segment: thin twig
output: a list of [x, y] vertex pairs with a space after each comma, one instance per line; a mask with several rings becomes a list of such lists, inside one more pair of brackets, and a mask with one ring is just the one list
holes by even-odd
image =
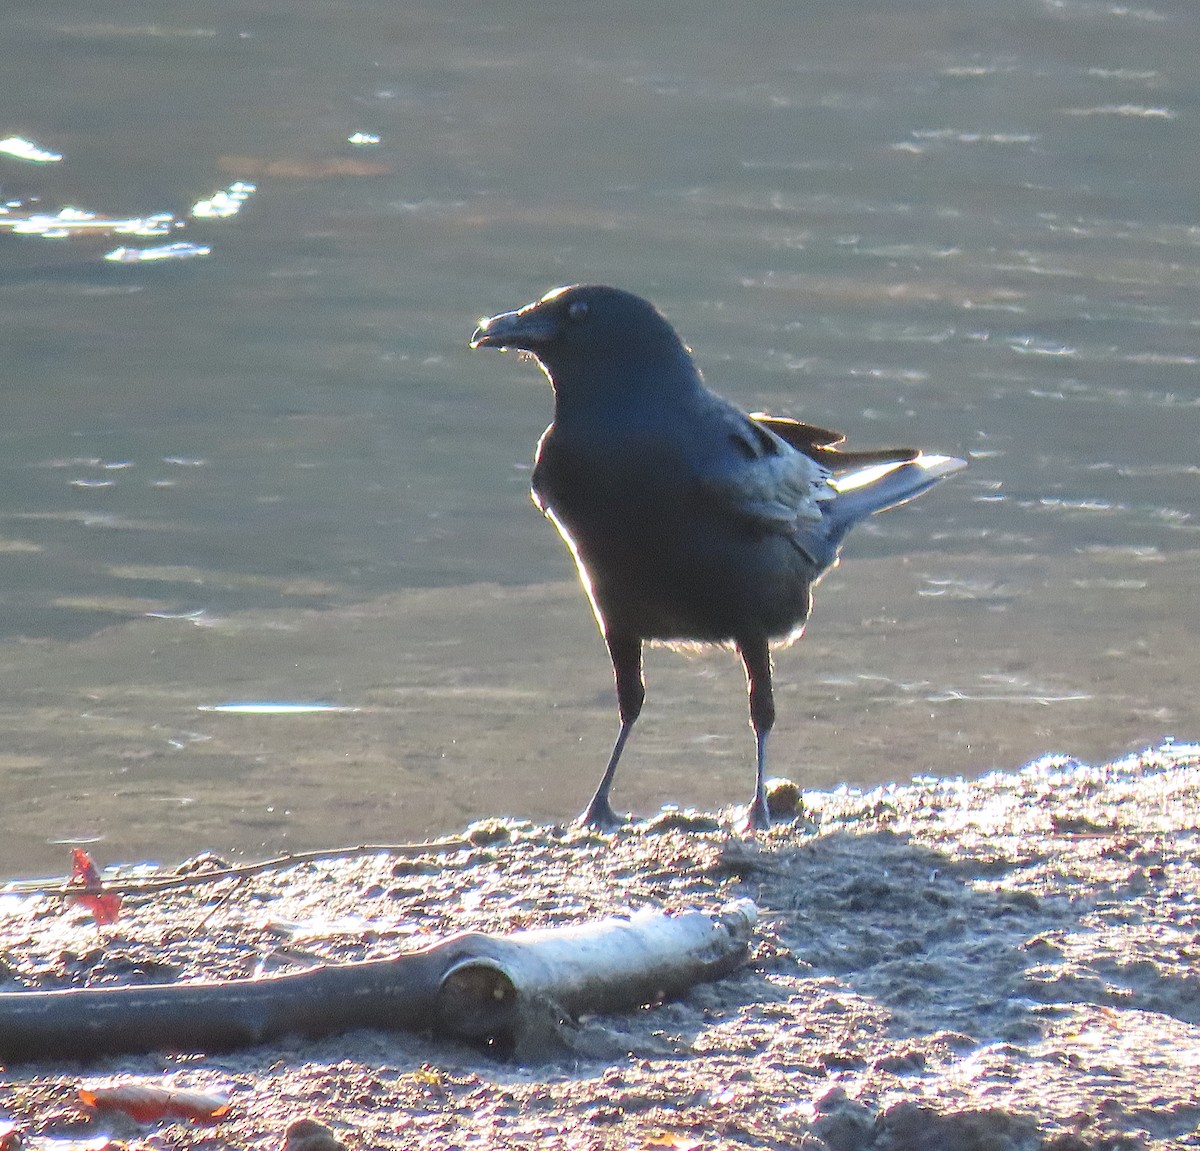
[[[233, 879], [240, 880], [252, 875], [272, 870], [282, 870], [313, 861], [378, 854], [411, 857], [433, 854], [443, 854], [469, 849], [475, 846], [469, 839], [449, 838], [432, 842], [386, 845], [367, 845], [289, 853], [259, 862], [159, 878], [104, 881], [103, 892], [126, 895], [146, 895], [172, 889], [199, 885]], [[48, 885], [41, 881], [12, 881], [0, 887], [0, 894], [42, 895], [57, 898], [68, 898], [80, 894], [79, 884], [72, 886], [65, 880]]]
[[237, 879], [220, 897], [216, 899], [194, 928], [197, 933], [205, 927], [210, 919], [217, 911], [228, 903], [232, 897], [243, 885], [247, 877], [243, 876]]

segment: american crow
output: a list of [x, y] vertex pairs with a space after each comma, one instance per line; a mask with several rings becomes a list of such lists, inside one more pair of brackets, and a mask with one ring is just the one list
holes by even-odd
[[904, 502], [966, 465], [959, 459], [912, 450], [842, 451], [843, 435], [787, 419], [744, 413], [706, 387], [686, 345], [651, 303], [626, 291], [593, 284], [554, 289], [533, 304], [480, 321], [470, 346], [529, 351], [539, 363], [554, 390], [554, 419], [539, 441], [532, 481], [533, 498], [569, 546], [613, 662], [621, 725], [604, 776], [579, 822], [604, 829], [620, 822], [608, 799], [620, 756], [643, 703], [642, 646], [646, 640], [733, 643], [744, 664], [748, 681], [750, 719], [757, 743], [756, 790], [747, 814], [750, 828], [769, 827], [764, 781], [766, 740], [775, 718], [769, 643], [798, 639], [810, 612], [812, 584], [837, 561], [839, 545], [853, 524], [873, 513]]

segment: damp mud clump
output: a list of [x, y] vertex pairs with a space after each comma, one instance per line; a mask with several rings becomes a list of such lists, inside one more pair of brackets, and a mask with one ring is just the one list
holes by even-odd
[[[86, 1140], [89, 1147], [307, 1148], [806, 1148], [812, 1151], [1200, 1148], [1200, 746], [1172, 744], [1098, 768], [1059, 757], [974, 781], [922, 778], [904, 786], [802, 793], [793, 818], [749, 839], [733, 831], [734, 819], [674, 813], [606, 835], [499, 820], [473, 826], [462, 838], [407, 852], [370, 851], [275, 865], [238, 878], [126, 896], [116, 923], [98, 928], [86, 905], [12, 886], [0, 899], [0, 992], [238, 978], [392, 955], [465, 930], [497, 933], [578, 923], [646, 908], [715, 910], [736, 900], [753, 900], [759, 916], [746, 965], [683, 996], [626, 1014], [565, 1019], [550, 1057], [525, 1061], [428, 1035], [358, 1031], [318, 1040], [295, 1039], [231, 1053], [163, 1053], [84, 1062], [12, 1064], [0, 1072], [0, 1147], [61, 1148]], [[83, 1100], [120, 1085], [152, 1085], [223, 1101], [210, 1122], [99, 1110]]]

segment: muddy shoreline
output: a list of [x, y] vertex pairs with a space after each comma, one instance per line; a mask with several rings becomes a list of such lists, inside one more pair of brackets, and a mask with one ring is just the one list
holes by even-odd
[[[762, 915], [750, 963], [735, 976], [698, 988], [684, 1000], [624, 1016], [579, 1020], [564, 1035], [570, 1055], [549, 1064], [521, 1066], [427, 1037], [362, 1033], [219, 1056], [146, 1056], [85, 1066], [9, 1066], [0, 1078], [0, 1115], [18, 1124], [31, 1148], [49, 1137], [112, 1135], [133, 1146], [276, 1147], [292, 1119], [311, 1118], [327, 1124], [348, 1147], [803, 1147], [841, 1151], [909, 1147], [1071, 1149], [1200, 1146], [1200, 980], [1200, 746], [1170, 745], [1100, 768], [1058, 758], [975, 781], [923, 779], [902, 787], [805, 793], [803, 816], [752, 841], [698, 818], [634, 825], [613, 838], [582, 834], [551, 825], [495, 823], [474, 828], [472, 846], [443, 855], [333, 859], [262, 874], [227, 892], [197, 888], [129, 904], [117, 925], [100, 934], [83, 910], [29, 897], [0, 900], [0, 950], [7, 989], [235, 975], [390, 953], [462, 929], [500, 930], [572, 922], [640, 907], [715, 907], [731, 898], [752, 898]], [[211, 1128], [139, 1128], [126, 1120], [88, 1118], [73, 1100], [77, 1087], [115, 1079], [169, 1083], [231, 1095], [230, 1116]]]
[[[102, 863], [154, 860], [167, 865], [206, 849], [255, 859], [294, 849], [439, 837], [494, 814], [551, 822], [572, 818], [594, 789], [616, 729], [610, 662], [576, 581], [530, 586], [405, 590], [363, 603], [296, 606], [219, 616], [125, 618], [137, 604], [112, 604], [113, 624], [84, 639], [0, 644], [0, 875], [45, 876], [63, 868], [70, 842], [88, 844]], [[1050, 751], [1100, 762], [1194, 731], [1200, 650], [1170, 607], [1193, 589], [1198, 552], [1141, 555], [1118, 549], [1071, 556], [1010, 556], [1001, 573], [987, 556], [852, 557], [822, 583], [806, 637], [776, 657], [778, 720], [772, 739], [772, 771], [815, 789], [1012, 769]], [[619, 809], [649, 816], [667, 802], [713, 810], [746, 799], [754, 772], [742, 670], [730, 652], [678, 653], [654, 648], [647, 653], [648, 698], [613, 794]], [[350, 710], [313, 715], [227, 714], [201, 709], [236, 700], [325, 701]], [[139, 610], [169, 614], [179, 605], [147, 598]], [[1142, 586], [1127, 586], [1132, 564]]]

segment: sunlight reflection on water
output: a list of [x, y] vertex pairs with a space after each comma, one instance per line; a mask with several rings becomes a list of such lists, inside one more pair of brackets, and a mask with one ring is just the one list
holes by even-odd
[[[590, 725], [610, 727], [607, 670], [580, 599], [581, 629], [542, 634], [545, 602], [521, 589], [570, 578], [569, 560], [527, 499], [531, 450], [551, 411], [539, 373], [513, 358], [482, 363], [465, 348], [474, 320], [576, 279], [612, 280], [651, 296], [682, 332], [714, 387], [745, 405], [848, 430], [853, 445], [910, 443], [971, 459], [971, 468], [921, 502], [858, 530], [785, 677], [795, 713], [793, 772], [875, 780], [928, 767], [976, 772], [1087, 737], [1068, 712], [1095, 704], [1096, 755], [1195, 721], [1177, 691], [1188, 678], [1179, 622], [1195, 612], [1185, 557], [1199, 548], [1195, 416], [1200, 400], [1194, 300], [1200, 284], [1194, 11], [1180, 0], [1144, 10], [1079, 0], [1030, 6], [889, 7], [857, 2], [827, 10], [700, 4], [687, 23], [650, 8], [615, 24], [598, 12], [361, 3], [350, 20], [307, 8], [283, 25], [266, 3], [217, 3], [199, 27], [136, 0], [111, 22], [74, 0], [42, 15], [11, 7], [0, 14], [9, 120], [0, 131], [0, 287], [6, 370], [5, 483], [0, 486], [0, 709], [11, 750], [0, 756], [0, 803], [13, 856], [95, 816], [119, 845], [130, 794], [169, 792], [178, 758], [208, 768], [224, 733], [193, 733], [204, 700], [325, 701], [363, 710], [294, 780], [322, 817], [301, 825], [303, 803], [266, 802], [263, 772], [286, 738], [248, 718], [170, 841], [215, 845], [358, 828], [357, 795], [382, 796], [370, 816], [417, 832], [507, 806], [565, 815], [595, 769]], [[688, 776], [719, 777], [718, 798], [744, 763], [738, 682], [717, 659], [714, 694], [697, 703], [701, 672], [684, 663], [661, 738], [645, 733], [646, 796], [673, 796]], [[421, 614], [422, 596], [494, 586], [490, 623], [455, 601], [419, 641], [405, 631], [383, 648], [365, 604]], [[560, 672], [501, 706], [477, 684], [469, 709], [491, 735], [474, 744], [461, 682], [485, 674], [493, 693], [562, 656]], [[914, 683], [955, 713], [917, 727]], [[428, 716], [378, 710], [380, 696], [431, 701]], [[274, 814], [245, 833], [226, 796]], [[677, 749], [697, 738], [706, 758], [690, 773]], [[111, 716], [119, 735], [99, 735], [82, 714]], [[913, 642], [896, 674], [880, 666]], [[173, 660], [181, 679], [154, 691]], [[297, 645], [261, 658], [279, 636]]]

